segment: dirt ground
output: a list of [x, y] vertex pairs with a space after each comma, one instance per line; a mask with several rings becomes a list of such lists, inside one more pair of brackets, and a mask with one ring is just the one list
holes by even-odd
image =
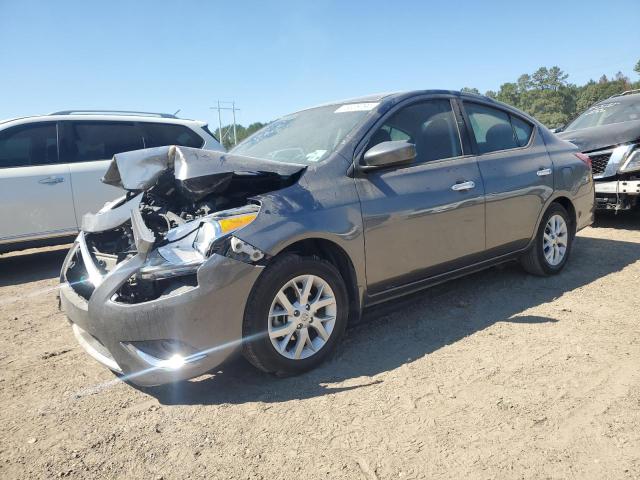
[[502, 266], [430, 289], [382, 311], [366, 313], [364, 322], [349, 329], [336, 355], [319, 369], [297, 378], [279, 379], [259, 373], [239, 358], [221, 371], [188, 383], [142, 391], [119, 381], [80, 349], [56, 303], [57, 274], [66, 248], [27, 251], [0, 256], [0, 478], [294, 478], [298, 479], [497, 478], [640, 478], [640, 241], [640, 216], [605, 216], [579, 234], [570, 263], [562, 275], [543, 279], [525, 275], [516, 264]]

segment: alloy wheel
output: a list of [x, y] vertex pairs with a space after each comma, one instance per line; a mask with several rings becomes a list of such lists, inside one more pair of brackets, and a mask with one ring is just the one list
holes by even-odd
[[313, 275], [301, 275], [287, 282], [277, 293], [270, 306], [268, 321], [268, 332], [272, 345], [279, 354], [289, 359], [298, 360], [307, 358], [315, 354], [326, 345], [334, 329], [337, 316], [337, 304], [335, 296], [329, 284], [319, 276]]
[[555, 214], [549, 218], [545, 227], [543, 237], [543, 252], [547, 263], [551, 266], [557, 266], [562, 262], [566, 254], [568, 245], [568, 228], [565, 220], [561, 215]]

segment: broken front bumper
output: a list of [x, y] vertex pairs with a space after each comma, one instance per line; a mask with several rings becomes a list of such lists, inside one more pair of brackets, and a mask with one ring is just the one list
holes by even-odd
[[640, 180], [621, 180], [617, 181], [595, 181], [595, 188], [596, 194], [614, 195], [618, 194], [635, 195], [640, 195]]
[[[73, 326], [74, 333], [79, 342], [91, 356], [132, 383], [143, 386], [157, 385], [195, 377], [212, 369], [240, 349], [242, 338], [242, 324], [246, 300], [262, 268], [214, 254], [197, 270], [197, 286], [184, 286], [153, 300], [134, 304], [121, 303], [114, 300], [114, 294], [144, 262], [143, 256], [137, 255], [120, 263], [106, 275], [99, 274], [81, 233], [66, 258], [62, 268], [60, 293], [61, 305]], [[79, 257], [84, 261], [88, 279], [95, 287], [90, 294], [67, 281], [66, 273], [71, 261]], [[164, 358], [143, 346], [160, 342], [188, 346], [188, 354]]]
[[640, 180], [622, 180], [618, 179], [610, 180], [595, 180], [595, 186], [596, 206], [598, 209], [619, 211], [620, 210], [627, 210], [636, 207], [640, 202]]

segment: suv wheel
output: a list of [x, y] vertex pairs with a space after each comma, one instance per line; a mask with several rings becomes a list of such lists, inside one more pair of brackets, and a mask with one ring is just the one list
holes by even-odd
[[297, 374], [316, 367], [333, 351], [346, 326], [348, 313], [348, 304], [345, 284], [337, 269], [331, 263], [315, 258], [286, 254], [269, 265], [255, 284], [247, 303], [243, 326], [243, 353], [249, 362], [263, 371], [283, 375]]
[[566, 209], [559, 204], [553, 203], [545, 213], [538, 230], [534, 244], [528, 252], [523, 255], [521, 262], [526, 271], [535, 275], [546, 276], [559, 273], [567, 262], [571, 249], [574, 235], [572, 223]]

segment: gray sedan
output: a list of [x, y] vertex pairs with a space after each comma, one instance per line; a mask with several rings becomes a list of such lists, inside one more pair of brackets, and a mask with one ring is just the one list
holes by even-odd
[[227, 153], [203, 151], [184, 147], [164, 147], [116, 154], [102, 181], [126, 190], [125, 196], [84, 217], [82, 230], [65, 261], [61, 273], [61, 304], [81, 345], [96, 359], [134, 384], [155, 385], [194, 377], [210, 370], [240, 350], [256, 368], [278, 374], [297, 374], [319, 365], [335, 348], [349, 320], [359, 318], [366, 307], [506, 261], [519, 260], [528, 272], [542, 276], [560, 273], [568, 260], [575, 233], [593, 221], [594, 189], [589, 158], [520, 111], [482, 96], [433, 90], [365, 97], [307, 109], [274, 121]]

